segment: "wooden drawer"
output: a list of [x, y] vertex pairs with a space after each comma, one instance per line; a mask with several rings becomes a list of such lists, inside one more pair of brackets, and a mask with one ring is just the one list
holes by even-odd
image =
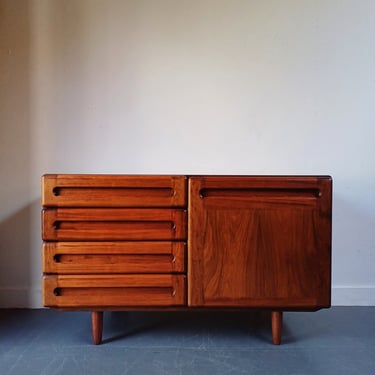
[[93, 208], [51, 208], [42, 210], [42, 238], [46, 241], [50, 240], [55, 241], [69, 241], [114, 240], [185, 240], [187, 235], [186, 224], [186, 211], [181, 209], [159, 209]]
[[185, 304], [185, 276], [181, 275], [63, 275], [59, 276], [44, 276], [43, 281], [43, 305], [51, 307], [72, 308], [76, 307], [80, 308], [131, 307], [172, 306], [180, 306]]
[[187, 178], [184, 176], [150, 176], [128, 175], [85, 175], [50, 174], [42, 176], [42, 205], [45, 207], [184, 207], [187, 203], [187, 191], [186, 184]]
[[74, 274], [116, 274], [120, 273], [124, 274], [139, 273], [181, 273], [185, 272], [185, 252], [186, 244], [183, 242], [156, 242], [150, 241], [146, 242], [139, 241], [135, 242], [45, 242], [43, 245], [43, 273]]

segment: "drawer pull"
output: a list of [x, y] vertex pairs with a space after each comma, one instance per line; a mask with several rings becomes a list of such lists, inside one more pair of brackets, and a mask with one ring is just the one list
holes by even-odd
[[60, 194], [60, 188], [58, 187], [54, 187], [52, 190], [54, 196], [59, 196]]
[[61, 289], [59, 288], [55, 288], [53, 291], [54, 295], [57, 296], [61, 296]]
[[53, 257], [54, 262], [56, 263], [60, 263], [61, 261], [61, 255], [59, 254], [55, 254]]
[[57, 230], [60, 228], [60, 222], [58, 221], [54, 221], [53, 223], [53, 227], [56, 231]]
[[201, 199], [208, 198], [221, 198], [252, 199], [258, 199], [275, 198], [279, 199], [283, 198], [285, 199], [289, 198], [300, 199], [313, 199], [320, 198], [322, 195], [320, 188], [280, 188], [266, 187], [262, 188], [258, 187], [251, 187], [239, 188], [235, 187], [231, 188], [201, 188], [199, 191], [199, 196]]

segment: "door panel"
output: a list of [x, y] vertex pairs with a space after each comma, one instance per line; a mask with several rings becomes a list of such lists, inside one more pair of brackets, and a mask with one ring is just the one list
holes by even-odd
[[331, 179], [327, 177], [316, 178], [312, 177], [288, 178], [276, 177], [191, 177], [189, 185], [189, 207], [188, 300], [190, 306], [277, 307], [311, 309], [330, 305], [331, 235]]

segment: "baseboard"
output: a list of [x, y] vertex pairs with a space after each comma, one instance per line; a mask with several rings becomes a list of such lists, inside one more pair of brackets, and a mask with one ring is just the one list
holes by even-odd
[[4, 288], [4, 287], [0, 289], [0, 308], [38, 308], [42, 307], [41, 300], [41, 288], [14, 287], [10, 287]]
[[[375, 306], [375, 286], [334, 286], [332, 289], [332, 306]], [[41, 299], [41, 288], [24, 288], [0, 288], [0, 308], [42, 308]]]
[[337, 306], [375, 306], [375, 286], [334, 286], [332, 289], [332, 305]]

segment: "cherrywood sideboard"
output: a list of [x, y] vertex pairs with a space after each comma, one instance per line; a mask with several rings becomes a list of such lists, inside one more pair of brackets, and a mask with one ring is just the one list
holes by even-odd
[[94, 344], [102, 343], [103, 311], [125, 310], [163, 310], [268, 309], [271, 313], [273, 344], [281, 344], [282, 311], [314, 311], [331, 306], [331, 252], [332, 178], [328, 176], [219, 176], [46, 174], [42, 178], [43, 306], [65, 310], [86, 310], [91, 312]]

